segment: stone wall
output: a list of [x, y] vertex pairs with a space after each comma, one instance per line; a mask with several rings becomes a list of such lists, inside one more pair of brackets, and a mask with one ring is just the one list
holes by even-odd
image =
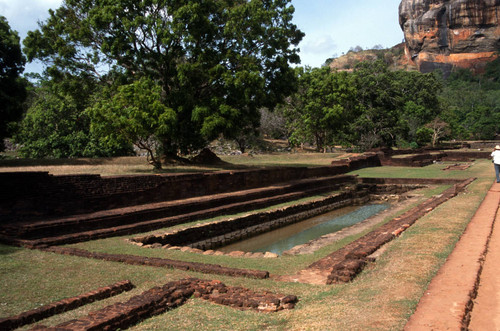
[[376, 153], [365, 153], [360, 155], [349, 157], [348, 159], [336, 160], [331, 162], [331, 165], [339, 167], [345, 167], [347, 172], [358, 170], [363, 168], [372, 167], [376, 167], [381, 166], [379, 155]]
[[260, 270], [243, 269], [226, 267], [220, 265], [176, 260], [161, 258], [139, 256], [123, 254], [113, 254], [94, 252], [72, 247], [53, 246], [46, 248], [39, 248], [43, 251], [65, 255], [82, 257], [92, 259], [116, 262], [134, 265], [148, 266], [162, 268], [169, 268], [210, 274], [214, 274], [235, 277], [243, 277], [261, 279], [269, 278], [269, 272]]
[[146, 245], [150, 244], [159, 243], [163, 245], [182, 246], [189, 246], [205, 250], [217, 248], [231, 243], [243, 239], [287, 225], [345, 205], [351, 204], [354, 196], [353, 192], [343, 192], [321, 200], [287, 207], [275, 211], [257, 213], [233, 219], [215, 222], [198, 226], [196, 226], [158, 236], [150, 235], [143, 237], [134, 238], [134, 241], [142, 243]]
[[463, 179], [439, 178], [360, 178], [361, 183], [368, 184], [379, 184], [377, 185], [385, 184], [408, 185], [420, 184], [421, 185], [436, 185], [457, 184], [463, 182]]
[[491, 141], [476, 141], [468, 143], [469, 148], [475, 150], [483, 150], [492, 152], [495, 147], [495, 146], [500, 145], [500, 141], [496, 141], [495, 140]]
[[489, 158], [489, 152], [452, 152], [416, 155], [406, 158], [393, 158], [393, 152], [380, 151], [376, 153], [367, 153], [344, 160], [333, 161], [331, 166], [317, 167], [287, 167], [213, 172], [209, 173], [118, 176], [102, 177], [98, 175], [71, 175], [55, 176], [45, 172], [16, 172], [0, 173], [0, 223], [53, 218], [62, 216], [80, 214], [157, 202], [168, 201], [236, 191], [268, 186], [293, 180], [336, 175], [363, 168], [384, 165], [417, 166], [426, 165], [437, 159], [445, 159], [467, 161], [471, 158]]
[[378, 157], [382, 166], [422, 167], [426, 166], [438, 161], [451, 161], [468, 162], [475, 159], [489, 159], [492, 149], [491, 150], [485, 151], [480, 150], [462, 151], [458, 150], [448, 151], [443, 151], [436, 149], [399, 150], [381, 149], [377, 150]]
[[322, 270], [328, 270], [330, 273], [327, 280], [327, 284], [342, 283], [349, 282], [361, 272], [368, 261], [368, 257], [378, 249], [388, 242], [394, 239], [412, 225], [420, 218], [441, 204], [456, 196], [458, 193], [463, 191], [469, 184], [475, 180], [473, 177], [456, 183], [441, 194], [432, 197], [415, 207], [355, 241], [332, 253], [326, 257], [312, 264], [307, 268], [318, 268]]

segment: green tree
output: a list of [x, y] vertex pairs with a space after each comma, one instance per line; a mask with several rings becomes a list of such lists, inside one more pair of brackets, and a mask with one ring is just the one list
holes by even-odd
[[495, 83], [500, 83], [500, 57], [487, 64], [486, 68], [485, 69], [485, 75], [484, 73], [485, 78], [491, 80]]
[[20, 152], [25, 157], [41, 158], [52, 157], [56, 158], [77, 157], [111, 156], [131, 154], [131, 147], [119, 137], [109, 137], [104, 140], [90, 132], [90, 118], [83, 112], [89, 104], [93, 93], [98, 89], [95, 81], [82, 79], [65, 74], [64, 78], [47, 80], [43, 79], [38, 86], [33, 87], [31, 94], [28, 111], [19, 126], [18, 131], [15, 136], [15, 140], [22, 145]]
[[130, 84], [119, 86], [115, 92], [108, 88], [102, 93], [106, 96], [101, 98], [87, 111], [92, 119], [92, 132], [99, 136], [108, 137], [118, 136], [123, 138], [130, 144], [134, 144], [139, 148], [147, 151], [148, 157], [155, 169], [161, 169], [161, 140], [171, 139], [176, 119], [176, 114], [172, 109], [168, 109], [161, 101], [161, 88], [150, 79], [144, 78]]
[[356, 111], [355, 91], [347, 72], [333, 72], [327, 67], [313, 69], [307, 68], [303, 71], [299, 71], [299, 89], [296, 95], [289, 99], [286, 112], [290, 125], [294, 127], [291, 139], [298, 143], [313, 142], [318, 150], [322, 150], [328, 145], [342, 140], [349, 122], [354, 118]]
[[59, 9], [50, 12], [50, 18], [40, 26], [39, 30], [30, 32], [25, 40], [25, 51], [29, 60], [37, 58], [62, 72], [89, 73], [101, 78], [103, 69], [112, 67], [135, 80], [146, 77], [158, 83], [161, 88], [161, 102], [176, 113], [176, 121], [171, 134], [163, 136], [161, 142], [163, 152], [167, 154], [186, 153], [204, 146], [207, 140], [222, 134], [229, 138], [238, 137], [245, 128], [258, 125], [258, 110], [264, 106], [271, 108], [296, 87], [293, 71], [288, 64], [300, 62], [296, 47], [304, 35], [292, 22], [294, 9], [288, 0], [153, 0], [145, 1], [65, 0]]
[[500, 62], [494, 61], [487, 66], [485, 75], [474, 75], [468, 70], [462, 69], [455, 72], [445, 81], [445, 85], [440, 97], [446, 111], [443, 120], [450, 124], [451, 132], [451, 136], [455, 138], [466, 139], [472, 138], [477, 139], [493, 139], [496, 134], [500, 132], [500, 83], [494, 75]]
[[416, 131], [441, 113], [441, 109], [438, 96], [441, 89], [441, 82], [432, 74], [423, 74], [418, 72], [390, 71], [385, 63], [381, 61], [359, 63], [354, 70], [354, 80], [357, 91], [361, 110], [361, 114], [353, 123], [354, 132], [358, 133], [353, 141], [360, 141], [363, 148], [369, 148], [380, 145], [393, 146], [399, 140], [405, 141], [409, 139], [414, 142], [416, 138]]
[[361, 108], [361, 114], [353, 124], [353, 132], [357, 133], [354, 138], [354, 141], [358, 141], [364, 149], [371, 148], [378, 145], [385, 145], [392, 146], [396, 140], [398, 123], [399, 118], [396, 105], [397, 101], [392, 89], [392, 76], [387, 66], [381, 61], [363, 62], [357, 65], [354, 71], [354, 82], [358, 93], [357, 97]]
[[3, 139], [9, 135], [9, 122], [17, 121], [21, 118], [23, 111], [23, 103], [26, 97], [26, 91], [27, 81], [19, 77], [24, 71], [25, 59], [21, 52], [20, 41], [19, 37], [16, 31], [12, 31], [5, 17], [0, 16], [0, 152], [4, 149]]

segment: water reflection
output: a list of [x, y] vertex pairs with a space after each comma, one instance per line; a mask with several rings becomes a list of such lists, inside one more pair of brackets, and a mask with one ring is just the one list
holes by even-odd
[[217, 249], [224, 252], [238, 251], [259, 252], [271, 252], [279, 254], [296, 246], [306, 243], [323, 235], [335, 232], [360, 222], [388, 208], [390, 204], [373, 204], [371, 205], [346, 207], [281, 228], [220, 248]]

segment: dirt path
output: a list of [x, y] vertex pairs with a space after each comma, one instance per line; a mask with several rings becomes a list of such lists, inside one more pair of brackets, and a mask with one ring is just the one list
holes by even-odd
[[[494, 330], [500, 330], [500, 267], [498, 263], [500, 260], [500, 213], [497, 213], [494, 226], [480, 278], [477, 294], [471, 314], [471, 320], [469, 326], [469, 330], [477, 331]], [[500, 191], [499, 183], [493, 190], [496, 192]]]
[[[492, 231], [495, 219], [500, 218], [497, 214], [500, 200], [500, 184], [494, 183], [451, 254], [446, 262], [432, 281], [420, 301], [416, 311], [405, 326], [405, 330], [458, 330], [470, 328], [470, 330], [500, 330], [500, 280], [499, 267], [497, 263], [500, 253], [500, 222], [495, 231]], [[477, 300], [472, 299], [478, 293]], [[469, 326], [469, 317], [471, 321]]]

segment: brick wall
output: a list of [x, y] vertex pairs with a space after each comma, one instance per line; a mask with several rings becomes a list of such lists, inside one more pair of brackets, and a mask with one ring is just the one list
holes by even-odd
[[490, 149], [492, 150], [486, 151], [446, 151], [446, 155], [442, 158], [442, 160], [447, 161], [468, 161], [476, 159], [490, 159], [493, 148]]
[[0, 219], [4, 222], [55, 217], [137, 205], [154, 202], [166, 201], [268, 186], [278, 183], [299, 179], [323, 176], [330, 176], [344, 173], [349, 170], [346, 165], [307, 168], [303, 167], [294, 167], [250, 170], [226, 171], [210, 173], [149, 175], [135, 176], [103, 177], [96, 175], [85, 175], [57, 176], [51, 175], [46, 172], [22, 172], [0, 173]]

